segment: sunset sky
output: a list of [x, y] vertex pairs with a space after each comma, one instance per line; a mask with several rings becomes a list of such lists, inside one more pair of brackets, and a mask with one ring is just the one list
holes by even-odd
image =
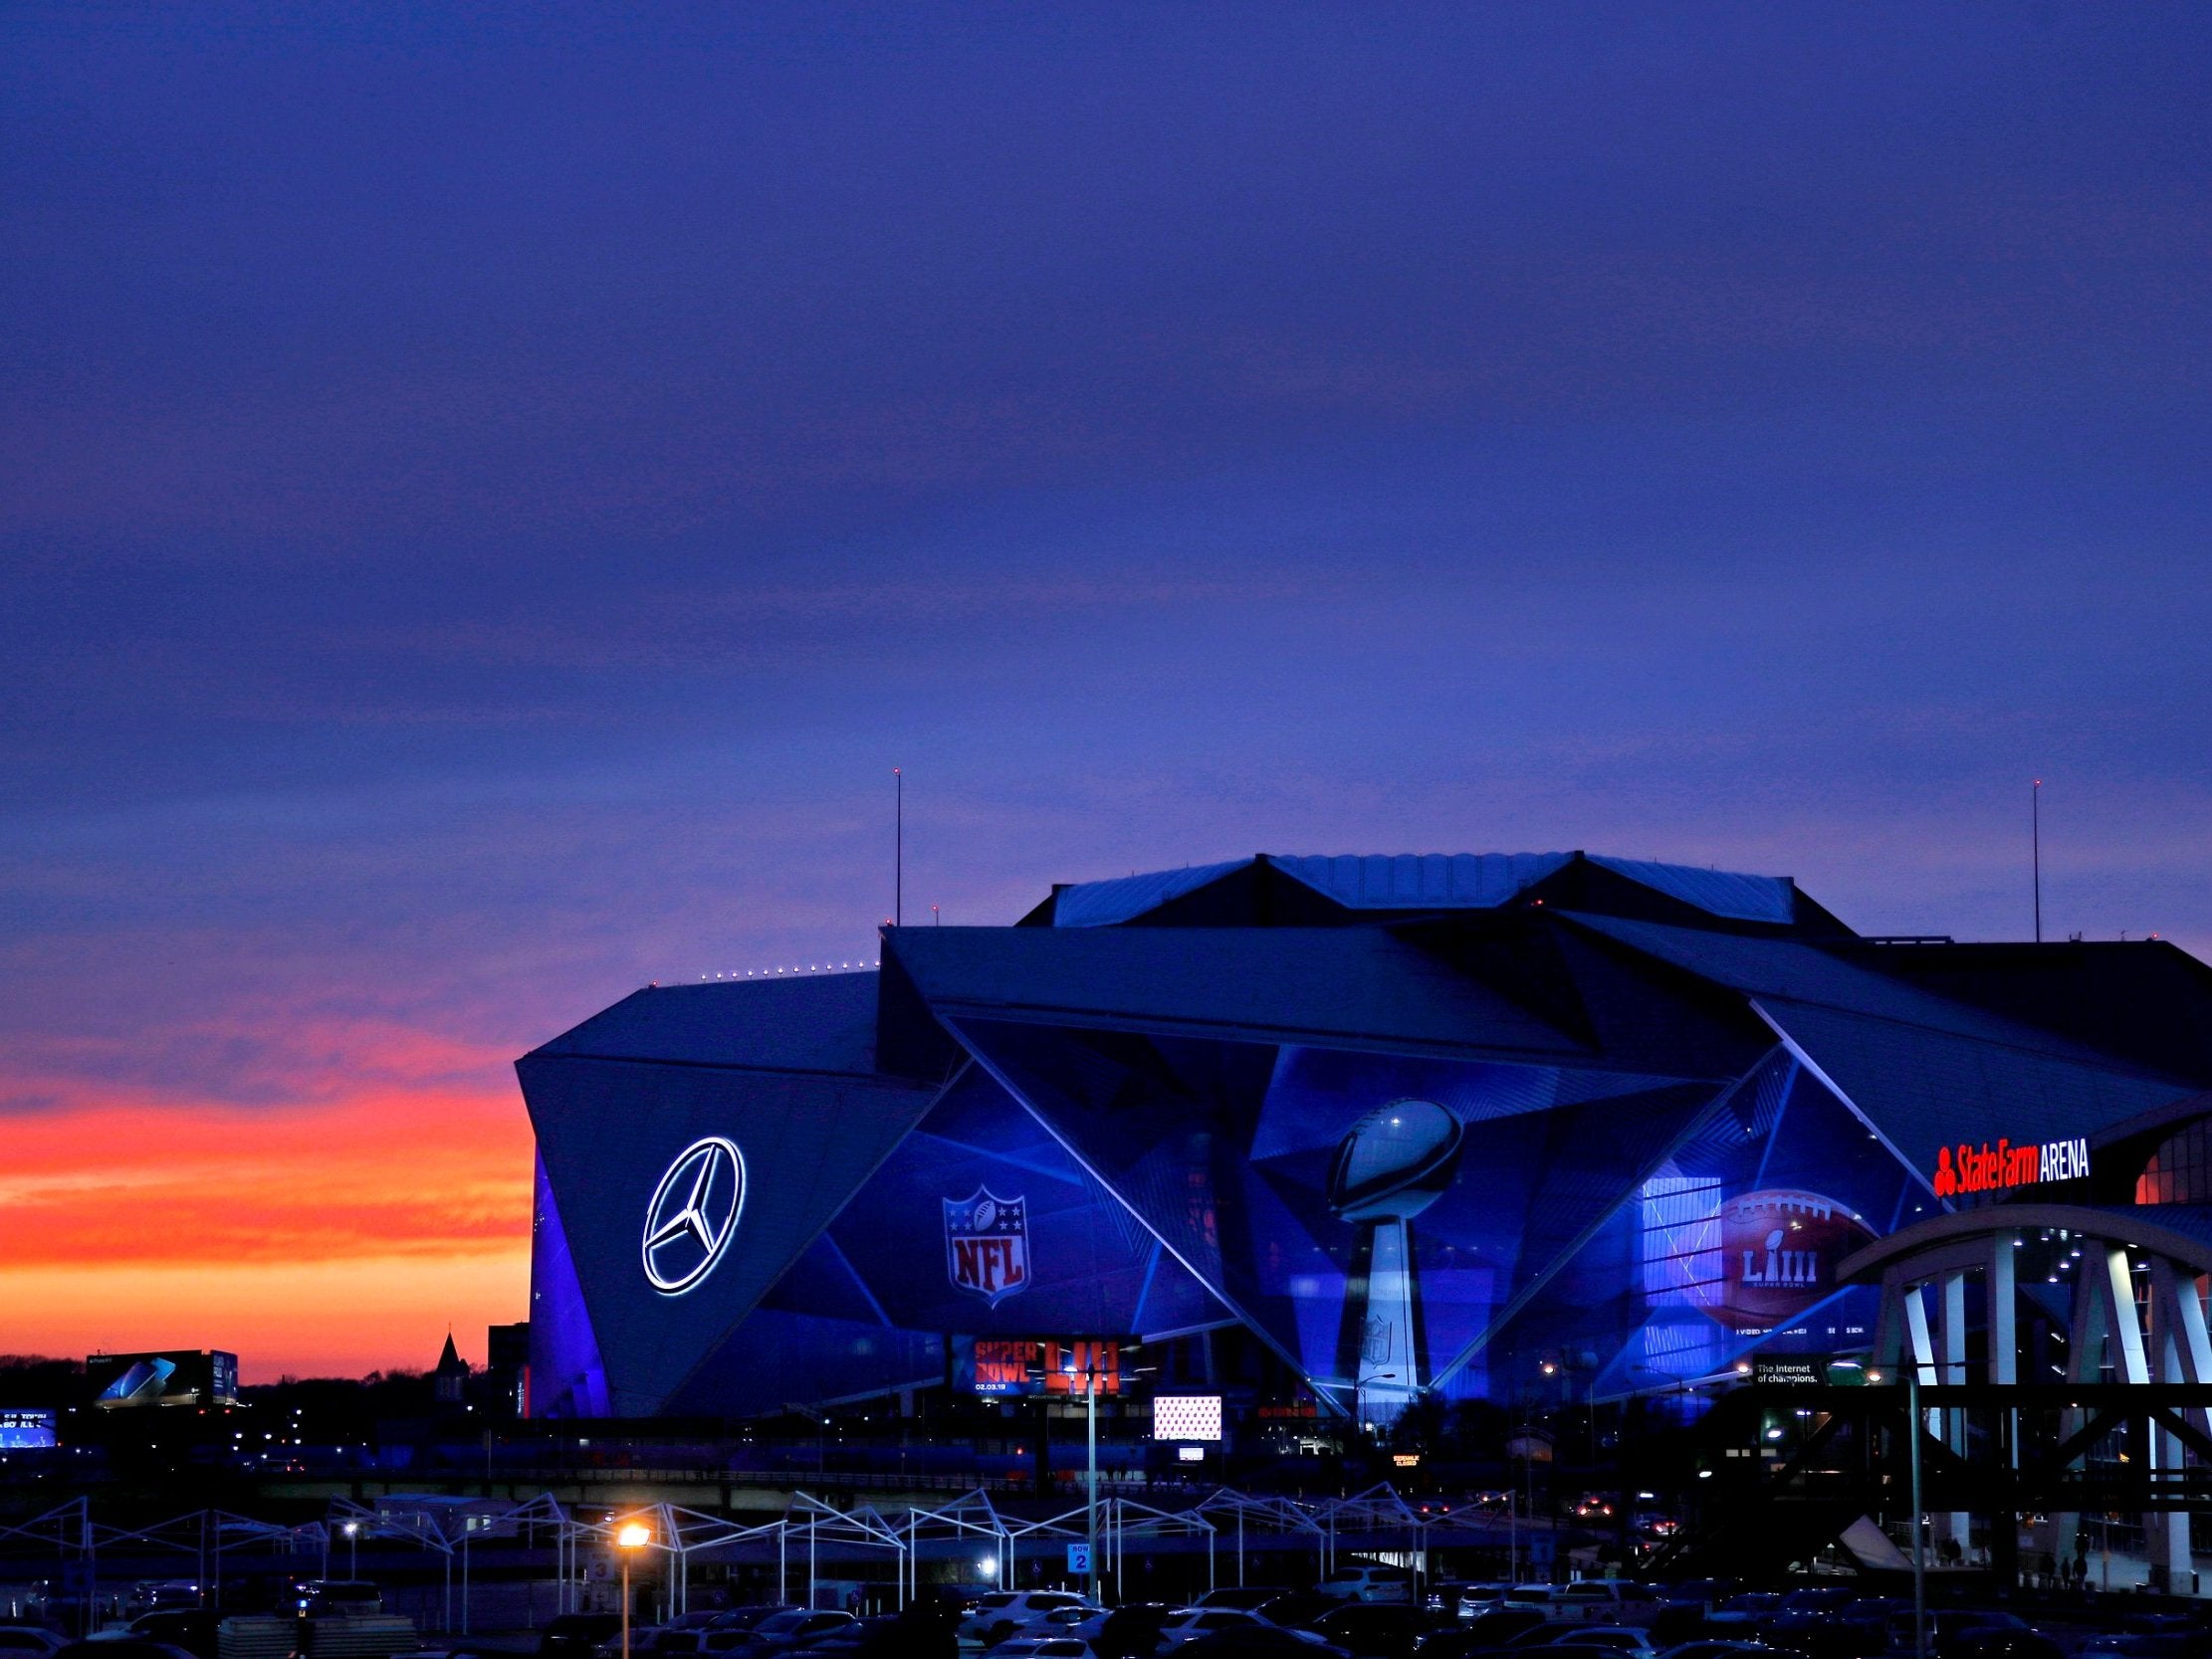
[[233, 1347], [249, 1379], [418, 1364], [526, 1313], [530, 1142], [511, 1060], [646, 980], [868, 955], [891, 903], [890, 766], [907, 772], [909, 918], [1008, 922], [1052, 883], [1250, 853], [1580, 848], [1788, 875], [1862, 931], [2026, 936], [2029, 781], [2044, 789], [2046, 933], [2162, 933], [2212, 955], [2212, 10], [2188, 5], [233, 6], [28, 5], [0, 26], [0, 1352]]

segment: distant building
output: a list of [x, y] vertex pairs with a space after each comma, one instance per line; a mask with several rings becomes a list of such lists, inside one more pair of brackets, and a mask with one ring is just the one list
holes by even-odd
[[470, 1366], [459, 1356], [450, 1332], [433, 1374], [435, 1397], [440, 1405], [464, 1405], [471, 1374]]
[[529, 1415], [529, 1388], [530, 1323], [526, 1322], [488, 1327], [486, 1380], [491, 1408], [498, 1414], [521, 1417]]

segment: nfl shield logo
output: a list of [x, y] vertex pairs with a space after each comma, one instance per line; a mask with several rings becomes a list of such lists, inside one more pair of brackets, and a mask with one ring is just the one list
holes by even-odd
[[943, 1200], [949, 1278], [956, 1288], [983, 1298], [992, 1306], [1027, 1288], [1029, 1274], [1024, 1197], [999, 1198], [981, 1188], [967, 1200]]

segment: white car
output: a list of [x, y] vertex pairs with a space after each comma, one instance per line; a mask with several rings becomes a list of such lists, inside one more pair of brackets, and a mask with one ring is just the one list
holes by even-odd
[[1018, 1635], [986, 1651], [987, 1659], [1093, 1659], [1094, 1651], [1087, 1641], [1070, 1635]]
[[1412, 1598], [1411, 1576], [1399, 1569], [1374, 1565], [1342, 1566], [1315, 1586], [1318, 1592], [1348, 1601], [1398, 1603], [1410, 1602]]
[[974, 1611], [960, 1624], [957, 1634], [961, 1639], [995, 1645], [1018, 1633], [1029, 1633], [1029, 1627], [1041, 1622], [1049, 1613], [1087, 1605], [1081, 1595], [1070, 1591], [1036, 1590], [989, 1593], [980, 1598]]
[[1517, 1584], [1506, 1589], [1493, 1604], [1497, 1608], [1542, 1612], [1548, 1619], [1561, 1616], [1556, 1606], [1557, 1592], [1553, 1586], [1546, 1584]]

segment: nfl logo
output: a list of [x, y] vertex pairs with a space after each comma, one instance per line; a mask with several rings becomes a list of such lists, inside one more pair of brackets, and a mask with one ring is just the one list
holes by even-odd
[[981, 1188], [967, 1200], [943, 1200], [949, 1279], [957, 1289], [982, 1297], [992, 1306], [1027, 1288], [1029, 1274], [1024, 1196], [1001, 1199]]

